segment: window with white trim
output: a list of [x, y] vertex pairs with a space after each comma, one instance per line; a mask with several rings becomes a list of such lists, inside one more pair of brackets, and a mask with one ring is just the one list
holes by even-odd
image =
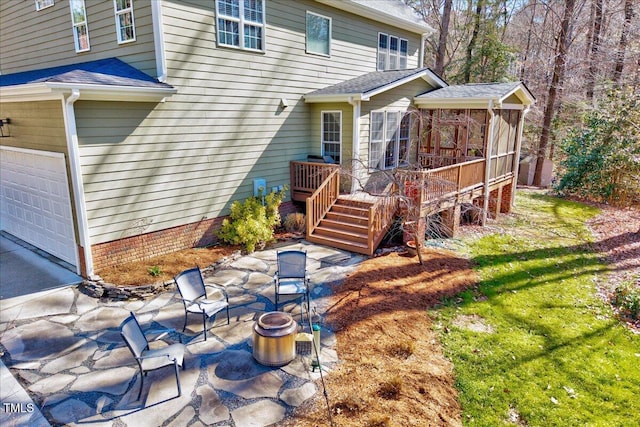
[[39, 11], [46, 8], [50, 7], [54, 5], [54, 0], [35, 0], [35, 3], [36, 11]]
[[342, 111], [323, 111], [321, 114], [321, 122], [322, 155], [325, 156], [331, 156], [336, 163], [341, 163], [341, 145]]
[[89, 35], [86, 13], [85, 0], [70, 0], [70, 7], [72, 20], [75, 48], [76, 52], [84, 52], [90, 50]]
[[408, 40], [399, 38], [394, 36], [383, 33], [378, 33], [377, 67], [378, 71], [403, 69], [407, 69]]
[[411, 121], [410, 120], [410, 113], [397, 111], [371, 111], [370, 117], [369, 168], [373, 170], [384, 170], [407, 165], [409, 158]]
[[264, 0], [217, 0], [216, 5], [217, 27], [217, 42], [219, 46], [233, 47], [250, 50], [264, 51], [265, 23], [265, 7]]
[[330, 56], [331, 26], [331, 18], [330, 18], [307, 11], [306, 14], [306, 52], [309, 53]]
[[118, 44], [121, 44], [135, 41], [136, 39], [134, 18], [133, 5], [133, 0], [114, 0], [114, 9]]

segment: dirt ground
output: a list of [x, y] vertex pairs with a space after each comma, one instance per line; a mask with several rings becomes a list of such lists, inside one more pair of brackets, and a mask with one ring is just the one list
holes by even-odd
[[[331, 306], [324, 319], [326, 325], [336, 332], [338, 353], [341, 364], [324, 378], [329, 400], [329, 410], [323, 394], [321, 381], [316, 382], [320, 392], [296, 411], [293, 417], [284, 421], [281, 426], [329, 426], [329, 412], [335, 426], [350, 427], [435, 426], [462, 426], [460, 407], [457, 398], [451, 364], [444, 356], [437, 336], [433, 331], [426, 309], [437, 304], [443, 296], [453, 295], [475, 284], [478, 280], [468, 261], [449, 251], [424, 249], [425, 265], [419, 265], [417, 259], [395, 252], [366, 260], [344, 283], [336, 287]], [[597, 291], [607, 301], [615, 286], [624, 281], [635, 280], [640, 288], [640, 210], [599, 206], [603, 213], [588, 223], [597, 239], [594, 247], [608, 263], [611, 273]], [[135, 284], [150, 283], [149, 267], [158, 266], [166, 275], [156, 280], [167, 280], [177, 273], [196, 264], [206, 266], [223, 256], [228, 256], [239, 248], [221, 247], [183, 251], [143, 263], [130, 264], [98, 273], [107, 281], [116, 284]], [[479, 227], [462, 227], [462, 233], [478, 234]], [[640, 331], [640, 324], [627, 321], [630, 327]], [[490, 228], [494, 231], [500, 227], [499, 221]]]

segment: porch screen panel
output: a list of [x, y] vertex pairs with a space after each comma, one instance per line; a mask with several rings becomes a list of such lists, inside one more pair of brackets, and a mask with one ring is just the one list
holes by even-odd
[[382, 154], [382, 150], [384, 139], [384, 112], [370, 112], [370, 136], [369, 159], [369, 168], [374, 169], [379, 169], [381, 166]]

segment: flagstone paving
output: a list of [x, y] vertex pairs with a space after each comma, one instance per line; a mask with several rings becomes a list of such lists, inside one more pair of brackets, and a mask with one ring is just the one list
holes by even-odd
[[[205, 282], [224, 284], [229, 295], [231, 320], [228, 326], [223, 315], [213, 325], [204, 342], [201, 323], [195, 316], [191, 317], [185, 334], [170, 333], [172, 340], [181, 339], [186, 346], [185, 369], [180, 372], [182, 395], [178, 398], [174, 374], [170, 368], [149, 372], [139, 401], [140, 374], [133, 358], [121, 339], [118, 328], [130, 311], [135, 312], [143, 329], [156, 330], [162, 328], [182, 329], [184, 313], [182, 304], [174, 292], [166, 292], [144, 301], [100, 301], [84, 294], [76, 287], [69, 287], [22, 304], [7, 304], [0, 314], [0, 341], [4, 362], [52, 425], [75, 425], [89, 423], [94, 426], [173, 426], [196, 425], [223, 426], [266, 426], [278, 422], [319, 391], [313, 382], [320, 376], [319, 370], [313, 371], [309, 356], [298, 356], [289, 364], [281, 368], [261, 366], [252, 357], [251, 341], [254, 322], [260, 314], [274, 309], [273, 275], [276, 269], [276, 252], [285, 246], [241, 257], [225, 268], [205, 277]], [[326, 310], [331, 286], [339, 282], [363, 260], [362, 256], [301, 241], [285, 247], [307, 251], [312, 284], [312, 306], [320, 315]], [[321, 359], [324, 372], [329, 372], [338, 361], [333, 333], [323, 327]], [[22, 419], [0, 408], [0, 425], [20, 425]], [[299, 319], [297, 301], [292, 301], [283, 308]], [[43, 419], [33, 419], [37, 425], [47, 425]], [[153, 345], [168, 345], [156, 341]]]

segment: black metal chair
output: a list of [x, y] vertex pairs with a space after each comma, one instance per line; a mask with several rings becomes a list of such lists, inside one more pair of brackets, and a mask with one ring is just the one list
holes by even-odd
[[139, 401], [144, 384], [144, 378], [147, 372], [168, 366], [173, 365], [175, 369], [175, 375], [178, 392], [178, 396], [181, 396], [181, 389], [178, 366], [184, 368], [184, 358], [185, 346], [180, 343], [172, 344], [162, 348], [154, 349], [150, 349], [148, 340], [134, 314], [131, 312], [129, 317], [122, 322], [120, 326], [121, 335], [134, 357], [140, 370], [141, 376], [141, 383], [138, 398]]
[[[216, 314], [226, 308], [227, 324], [230, 324], [228, 294], [222, 286], [214, 285], [205, 285], [199, 266], [184, 271], [175, 276], [175, 281], [179, 291], [185, 310], [185, 317], [183, 331], [185, 331], [187, 323], [187, 314], [192, 313], [202, 315], [204, 338], [206, 342], [207, 337], [207, 330], [206, 323], [207, 319], [215, 319]], [[217, 290], [220, 294], [220, 299], [208, 299], [206, 288], [208, 287]]]
[[282, 251], [277, 253], [277, 270], [274, 276], [275, 290], [275, 310], [278, 311], [279, 301], [281, 296], [296, 296], [301, 298], [300, 307], [301, 322], [303, 321], [304, 305], [306, 300], [307, 316], [309, 312], [310, 297], [309, 282], [309, 274], [306, 268], [306, 263], [307, 255], [305, 251], [293, 250]]

